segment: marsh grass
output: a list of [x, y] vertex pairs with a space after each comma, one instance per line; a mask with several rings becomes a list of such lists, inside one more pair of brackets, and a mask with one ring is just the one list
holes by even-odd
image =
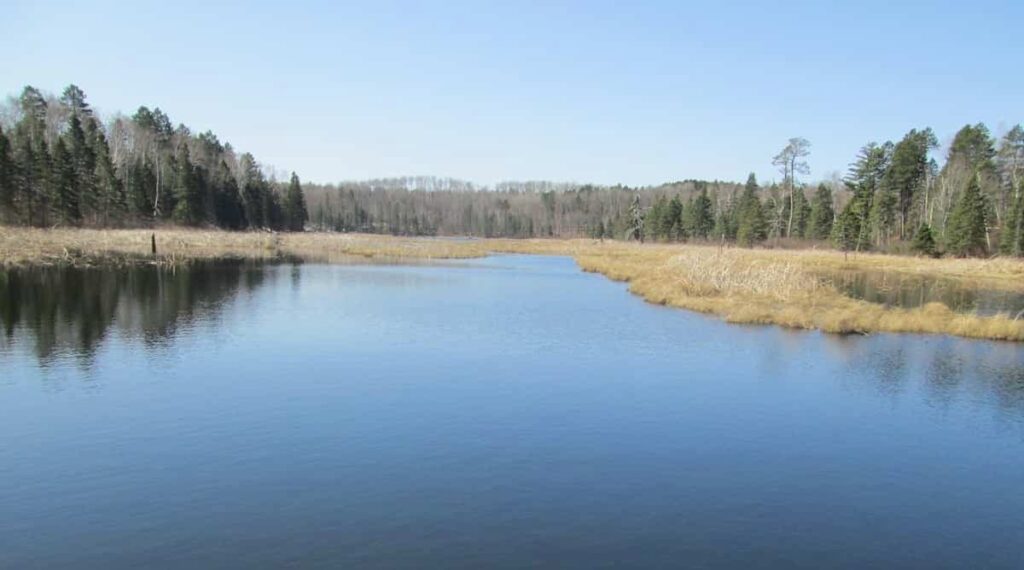
[[[391, 237], [376, 235], [306, 233], [294, 234], [251, 233], [173, 229], [143, 230], [48, 230], [0, 227], [0, 264], [7, 266], [30, 264], [90, 265], [147, 263], [177, 265], [200, 259], [233, 258], [258, 259], [296, 258], [322, 262], [345, 262], [356, 258], [378, 260], [479, 258], [493, 252], [570, 255], [583, 270], [628, 282], [631, 291], [651, 302], [718, 315], [730, 322], [768, 324], [838, 333], [898, 332], [937, 333], [979, 338], [1024, 341], [1024, 319], [1009, 315], [983, 316], [955, 312], [938, 302], [912, 309], [892, 308], [855, 299], [842, 294], [821, 275], [836, 271], [885, 271], [927, 277], [951, 278], [975, 286], [1024, 291], [1024, 262], [1012, 259], [931, 259], [870, 254], [846, 255], [836, 251], [747, 249], [706, 245], [671, 245], [573, 240], [499, 240]], [[150, 235], [157, 234], [157, 256], [150, 255]]]

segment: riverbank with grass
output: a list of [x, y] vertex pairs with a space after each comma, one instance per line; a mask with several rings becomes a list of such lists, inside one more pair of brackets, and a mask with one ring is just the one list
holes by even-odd
[[151, 264], [170, 266], [220, 258], [264, 259], [293, 259], [340, 264], [358, 258], [387, 260], [473, 258], [495, 253], [522, 253], [572, 256], [583, 270], [628, 282], [630, 290], [650, 302], [717, 315], [733, 323], [768, 324], [838, 333], [902, 332], [933, 333], [998, 340], [1024, 341], [1024, 315], [1009, 312], [988, 316], [954, 311], [939, 302], [911, 308], [889, 307], [844, 296], [829, 280], [827, 274], [838, 271], [881, 271], [931, 278], [955, 279], [968, 287], [1024, 292], [1024, 261], [1013, 259], [937, 259], [870, 254], [845, 255], [837, 251], [750, 249], [705, 245], [645, 244], [589, 240], [502, 240], [447, 238], [410, 238], [360, 234], [233, 232], [174, 229], [140, 230], [35, 229], [0, 227], [0, 266], [9, 267], [32, 265], [60, 265], [77, 266]]

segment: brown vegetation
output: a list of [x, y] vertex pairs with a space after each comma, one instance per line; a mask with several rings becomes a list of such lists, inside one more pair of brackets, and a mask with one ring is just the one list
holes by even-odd
[[486, 240], [427, 238], [403, 238], [373, 235], [310, 233], [284, 234], [181, 230], [156, 230], [158, 255], [150, 255], [150, 230], [47, 230], [0, 227], [0, 265], [49, 263], [83, 265], [107, 263], [147, 263], [170, 264], [221, 257], [267, 258], [295, 257], [314, 261], [341, 262], [354, 257], [389, 259], [445, 259], [478, 257], [494, 252], [571, 255], [584, 270], [630, 283], [630, 290], [648, 301], [723, 316], [728, 322], [769, 324], [839, 333], [883, 331], [898, 332], [940, 333], [979, 338], [1024, 341], [1024, 319], [1003, 315], [988, 317], [957, 313], [936, 302], [917, 309], [890, 308], [846, 297], [820, 276], [836, 270], [876, 270], [966, 280], [983, 287], [1024, 290], [1024, 262], [1011, 259], [935, 259], [864, 254], [845, 256], [837, 251], [789, 251], [689, 245], [655, 245], [587, 240]]

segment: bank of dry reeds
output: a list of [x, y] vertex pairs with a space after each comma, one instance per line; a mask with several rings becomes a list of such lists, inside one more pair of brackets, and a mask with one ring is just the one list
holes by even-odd
[[[1002, 315], [987, 317], [957, 313], [936, 302], [916, 309], [890, 308], [846, 297], [820, 276], [835, 271], [884, 271], [931, 277], [951, 278], [976, 284], [980, 287], [1024, 290], [1024, 262], [1013, 259], [934, 259], [865, 254], [849, 255], [827, 250], [774, 250], [692, 245], [641, 244], [584, 240], [481, 240], [430, 238], [408, 238], [374, 235], [303, 233], [294, 234], [250, 233], [176, 229], [140, 230], [30, 229], [0, 227], [0, 264], [5, 266], [29, 264], [92, 265], [110, 263], [180, 264], [193, 260], [226, 257], [260, 259], [290, 257], [323, 262], [344, 262], [355, 257], [381, 259], [444, 259], [480, 257], [491, 252], [571, 255], [583, 269], [629, 283], [630, 290], [651, 302], [718, 315], [731, 322], [769, 324], [839, 333], [884, 331], [893, 332], [942, 333], [968, 337], [1024, 341], [1024, 318]], [[157, 255], [151, 255], [151, 235], [156, 234]]]

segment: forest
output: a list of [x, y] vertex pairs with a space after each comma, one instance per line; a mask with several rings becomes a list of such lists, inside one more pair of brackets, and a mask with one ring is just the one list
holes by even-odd
[[862, 147], [844, 176], [812, 184], [799, 178], [809, 171], [810, 143], [802, 138], [791, 138], [772, 159], [782, 181], [761, 185], [752, 173], [744, 184], [718, 181], [687, 180], [650, 187], [600, 186], [545, 182], [507, 182], [485, 189], [463, 180], [427, 177], [407, 177], [304, 187], [312, 226], [318, 230], [411, 235], [467, 235], [483, 237], [583, 237], [665, 242], [700, 241], [727, 242], [745, 246], [760, 244], [798, 246], [830, 245], [845, 251], [913, 252], [925, 255], [984, 256], [1000, 253], [1019, 257], [1024, 253], [1024, 129], [1018, 125], [996, 140], [984, 124], [966, 125], [954, 135], [941, 168], [934, 156], [939, 144], [931, 128], [913, 129], [898, 142], [868, 143]]
[[82, 90], [70, 84], [58, 98], [28, 86], [0, 109], [0, 222], [39, 227], [146, 227], [161, 223], [246, 230], [362, 232], [408, 236], [549, 237], [582, 237], [665, 242], [702, 241], [735, 243], [742, 246], [833, 246], [844, 251], [912, 252], [932, 256], [1024, 255], [1024, 128], [1018, 125], [996, 138], [984, 124], [966, 125], [956, 133], [941, 158], [937, 136], [930, 128], [913, 129], [898, 141], [870, 142], [862, 147], [844, 176], [818, 182], [807, 181], [811, 142], [792, 137], [772, 159], [780, 180], [760, 185], [752, 173], [744, 184], [720, 181], [684, 180], [651, 187], [604, 186], [541, 181], [505, 182], [488, 187], [457, 179], [420, 176], [325, 184], [302, 184], [294, 172], [287, 183], [281, 182], [249, 153], [240, 154], [209, 131], [196, 135], [181, 123], [176, 128], [160, 108], [140, 107], [129, 117], [117, 113], [103, 121], [90, 107]]
[[130, 118], [117, 113], [105, 122], [91, 109], [84, 92], [72, 83], [57, 98], [28, 85], [0, 109], [0, 221], [13, 225], [44, 227], [134, 227], [165, 223], [189, 226], [214, 226], [226, 229], [302, 230], [308, 218], [299, 179], [294, 173], [287, 184], [278, 183], [249, 153], [238, 154], [229, 143], [222, 143], [213, 132], [195, 134], [182, 123], [175, 127], [165, 112], [141, 105]]

